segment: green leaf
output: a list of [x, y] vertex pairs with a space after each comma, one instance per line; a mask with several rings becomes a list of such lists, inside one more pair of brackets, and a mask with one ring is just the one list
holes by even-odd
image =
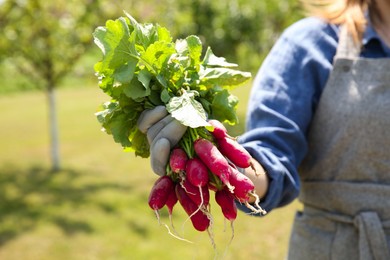
[[142, 83], [145, 88], [149, 88], [152, 77], [152, 75], [148, 70], [144, 69], [140, 71], [138, 75], [138, 80]]
[[136, 152], [135, 153], [135, 155], [144, 158], [148, 158], [150, 155], [150, 147], [147, 138], [146, 134], [142, 133], [137, 127], [134, 127], [136, 128], [131, 130], [132, 134], [130, 137], [131, 143], [130, 151]]
[[129, 59], [131, 59], [137, 56], [137, 53], [133, 53], [129, 40], [130, 32], [125, 18], [121, 17], [114, 21], [112, 20], [108, 20], [105, 27], [97, 27], [93, 34], [95, 44], [102, 50], [103, 54], [103, 59], [101, 64], [99, 67], [100, 70], [111, 69], [115, 69], [127, 63]]
[[143, 46], [145, 50], [149, 45], [158, 40], [158, 33], [155, 26], [153, 24], [149, 23], [141, 24], [136, 21], [131, 15], [125, 12], [127, 18], [129, 19], [131, 27], [133, 28], [135, 44], [138, 44], [142, 46]]
[[113, 84], [114, 84], [114, 78], [110, 75], [113, 73], [108, 72], [106, 73], [104, 73], [99, 76], [99, 87], [107, 94], [111, 96]]
[[168, 87], [167, 78], [165, 77], [163, 76], [165, 75], [159, 74], [155, 76], [157, 77], [156, 78], [159, 83], [165, 88], [165, 91]]
[[205, 98], [199, 98], [199, 101], [202, 105], [206, 113], [207, 114], [211, 114], [212, 112], [211, 102]]
[[157, 24], [156, 27], [157, 32], [158, 36], [158, 39], [159, 41], [172, 42], [172, 38], [170, 33], [168, 29]]
[[189, 36], [183, 40], [177, 40], [175, 46], [175, 47], [177, 51], [181, 56], [190, 57], [192, 61], [192, 66], [196, 65], [200, 63], [200, 57], [202, 53], [202, 44], [198, 36], [190, 35], [192, 36]]
[[113, 116], [109, 122], [109, 125], [108, 125], [110, 132], [111, 133], [113, 137], [115, 142], [119, 143], [124, 147], [130, 147], [131, 143], [129, 139], [130, 131], [131, 125], [132, 127], [132, 122], [128, 120], [127, 121], [126, 114], [122, 113], [117, 113], [117, 114]]
[[182, 95], [178, 97], [173, 97], [166, 106], [168, 112], [176, 119], [182, 123], [182, 124], [192, 128], [195, 128], [203, 126], [207, 126], [211, 125], [207, 121], [207, 116], [203, 108], [201, 103], [195, 100], [196, 91], [184, 91]]
[[130, 127], [133, 123], [127, 119], [126, 115], [119, 107], [117, 102], [107, 102], [102, 105], [102, 110], [95, 113], [100, 123], [102, 124], [103, 128], [102, 130], [113, 136], [115, 142], [120, 143], [124, 147], [130, 147], [131, 143], [129, 139]]
[[227, 122], [232, 125], [237, 124], [238, 122], [238, 118], [236, 113], [236, 109], [238, 104], [238, 98], [235, 96], [231, 94], [225, 89], [224, 90], [216, 92], [214, 95], [214, 97], [211, 105], [212, 109], [212, 113], [211, 117], [216, 119], [222, 122]]
[[225, 58], [221, 57], [217, 57], [212, 51], [210, 47], [207, 48], [202, 64], [203, 66], [207, 66], [226, 67], [237, 67], [238, 65], [234, 63], [231, 63], [227, 62]]
[[152, 73], [156, 76], [159, 72], [167, 62], [170, 57], [173, 53], [175, 53], [174, 45], [172, 43], [168, 43], [163, 41], [158, 41], [151, 44], [149, 45], [145, 52], [141, 54], [141, 60], [144, 64], [150, 71]]
[[[157, 91], [152, 89], [151, 94], [148, 96], [149, 100], [153, 105], [153, 106], [164, 105], [164, 103], [161, 99], [161, 91], [159, 90]], [[170, 98], [169, 96], [168, 101]]]
[[243, 72], [241, 71], [228, 68], [212, 67], [208, 68], [204, 68], [199, 72], [200, 76], [200, 80], [202, 84], [210, 86], [217, 85], [222, 87], [231, 88], [242, 84], [248, 81], [251, 77], [251, 73], [247, 72]]
[[[108, 123], [114, 112], [114, 111], [118, 109], [118, 102], [109, 102], [111, 101], [103, 103], [103, 104], [100, 106], [99, 111], [94, 114], [96, 115], [98, 120], [103, 126]], [[101, 129], [104, 131], [106, 131], [106, 129]]]
[[134, 76], [135, 70], [136, 70], [136, 66], [138, 62], [138, 60], [132, 59], [130, 59], [126, 64], [121, 66], [117, 69], [115, 71], [113, 75], [114, 78], [116, 82], [119, 82], [123, 84], [130, 83]]
[[161, 92], [160, 98], [165, 104], [169, 102], [171, 98], [171, 97], [167, 89], [163, 89]]
[[150, 95], [151, 90], [150, 90], [149, 86], [146, 86], [140, 82], [137, 78], [134, 78], [131, 82], [131, 83], [124, 85], [123, 91], [125, 95], [134, 100], [145, 97], [149, 95]]

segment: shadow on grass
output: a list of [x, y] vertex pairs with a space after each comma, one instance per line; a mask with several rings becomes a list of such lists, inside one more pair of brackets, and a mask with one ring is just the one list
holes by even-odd
[[95, 197], [99, 192], [108, 190], [123, 191], [130, 191], [132, 187], [114, 183], [93, 181], [83, 178], [86, 173], [79, 172], [75, 170], [67, 169], [54, 173], [48, 169], [40, 167], [33, 167], [26, 169], [8, 165], [0, 168], [0, 247], [18, 236], [35, 228], [40, 224], [50, 223], [59, 227], [65, 234], [70, 236], [80, 232], [86, 233], [90, 233], [94, 231], [93, 227], [86, 219], [74, 217], [69, 212], [76, 211], [79, 209], [91, 208], [95, 207], [104, 212], [109, 213], [115, 213], [116, 208], [108, 203], [103, 203]]

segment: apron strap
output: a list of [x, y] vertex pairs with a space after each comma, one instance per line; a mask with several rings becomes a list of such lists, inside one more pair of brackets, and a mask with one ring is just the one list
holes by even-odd
[[389, 249], [388, 249], [386, 237], [380, 220], [376, 212], [362, 212], [355, 217], [353, 222], [359, 231], [359, 247], [360, 259], [368, 259], [383, 260], [390, 259]]
[[[306, 209], [312, 211], [317, 212], [321, 212], [321, 215], [330, 220], [336, 222], [353, 225], [357, 228], [359, 235], [358, 245], [359, 247], [359, 260], [386, 260], [390, 259], [390, 252], [388, 247], [385, 233], [384, 228], [390, 228], [390, 221], [381, 221], [378, 215], [375, 211], [367, 211], [358, 213], [357, 215], [353, 217], [346, 215], [324, 211], [317, 208], [309, 207], [305, 206]], [[334, 251], [342, 251], [342, 248], [338, 248]], [[338, 246], [338, 242], [334, 242], [335, 246]]]
[[[390, 259], [390, 253], [384, 229], [390, 229], [390, 203], [388, 199], [390, 196], [390, 186], [381, 184], [360, 183], [312, 181], [312, 182], [304, 181], [302, 185], [301, 199], [305, 206], [304, 210], [313, 213], [317, 216], [323, 216], [327, 219], [336, 223], [343, 223], [348, 225], [340, 226], [340, 230], [345, 229], [351, 230], [354, 226], [358, 232], [359, 250], [360, 260], [381, 260]], [[344, 233], [340, 231], [340, 237], [336, 231], [335, 240], [340, 241], [334, 243], [334, 252], [344, 252], [342, 240], [347, 239], [345, 236], [354, 235], [349, 232]], [[364, 194], [364, 199], [358, 194]], [[320, 206], [317, 201], [321, 201]]]
[[336, 58], [342, 58], [353, 59], [359, 57], [360, 53], [360, 46], [355, 43], [351, 34], [350, 34], [346, 25], [341, 25], [340, 28], [339, 37], [339, 41], [336, 53], [334, 60], [336, 60]]

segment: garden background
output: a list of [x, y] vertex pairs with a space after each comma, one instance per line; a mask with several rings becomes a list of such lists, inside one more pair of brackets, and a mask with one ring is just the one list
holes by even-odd
[[[92, 33], [97, 26], [103, 25], [107, 19], [116, 19], [126, 11], [142, 23], [156, 22], [168, 29], [174, 38], [183, 38], [192, 34], [200, 36], [205, 47], [210, 46], [216, 55], [225, 57], [228, 61], [238, 63], [241, 69], [255, 74], [272, 45], [284, 29], [303, 16], [298, 1], [291, 0], [246, 0], [207, 1], [203, 0], [120, 1], [116, 0], [49, 1], [37, 0], [0, 0], [0, 242], [0, 259], [12, 260], [91, 259], [281, 259], [285, 257], [293, 215], [300, 206], [297, 202], [259, 218], [246, 215], [240, 212], [234, 224], [234, 239], [230, 223], [226, 223], [212, 199], [216, 250], [212, 246], [208, 234], [194, 231], [182, 208], [176, 207], [173, 218], [175, 226], [192, 244], [171, 237], [163, 225], [159, 225], [153, 211], [146, 205], [149, 191], [156, 178], [149, 167], [149, 161], [125, 152], [107, 134], [102, 133], [94, 114], [98, 106], [109, 98], [98, 88], [93, 66], [101, 57], [100, 50], [93, 44]], [[228, 130], [233, 135], [238, 135], [244, 131], [246, 107], [251, 83], [233, 90], [240, 100], [238, 111], [240, 123]], [[169, 224], [167, 212], [162, 210], [162, 222]]]

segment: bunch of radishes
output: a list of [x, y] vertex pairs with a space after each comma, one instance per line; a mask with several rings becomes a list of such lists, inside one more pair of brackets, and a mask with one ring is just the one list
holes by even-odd
[[[179, 202], [190, 218], [194, 228], [199, 231], [207, 231], [212, 224], [212, 217], [209, 205], [210, 191], [215, 192], [215, 201], [220, 207], [225, 218], [233, 223], [237, 216], [236, 201], [245, 205], [255, 214], [263, 214], [267, 213], [259, 206], [259, 199], [255, 192], [254, 183], [237, 169], [251, 167], [251, 156], [233, 137], [229, 136], [225, 127], [218, 120], [209, 120], [211, 131], [204, 128], [193, 129], [189, 128], [177, 147], [172, 149], [167, 167], [167, 174], [157, 179], [150, 193], [149, 200], [149, 205], [156, 213], [159, 218], [158, 211], [166, 205], [171, 219], [173, 207]], [[256, 198], [254, 203], [248, 203], [251, 197]]]

